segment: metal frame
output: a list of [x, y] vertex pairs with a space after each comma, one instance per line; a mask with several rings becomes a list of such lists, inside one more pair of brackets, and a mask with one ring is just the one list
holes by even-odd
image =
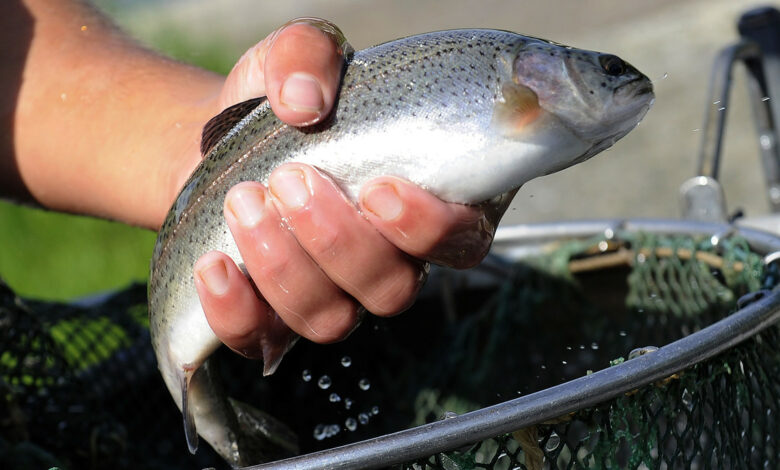
[[[780, 290], [775, 289], [726, 318], [695, 333], [660, 348], [654, 352], [544, 390], [452, 418], [351, 444], [280, 461], [248, 467], [247, 470], [275, 469], [362, 469], [377, 468], [415, 460], [497, 436], [577, 410], [593, 406], [635, 389], [665, 378], [692, 365], [710, 358], [739, 343], [780, 320]], [[598, 220], [589, 221], [513, 226], [499, 229], [494, 246], [494, 253], [512, 259], [519, 259], [553, 241], [602, 235], [611, 239], [622, 231], [642, 231], [660, 234], [683, 234], [711, 237], [714, 244], [725, 237], [736, 233], [746, 238], [754, 251], [766, 255], [765, 260], [773, 263], [780, 248], [780, 238], [767, 233], [749, 229], [738, 229], [730, 225], [668, 220]]]
[[[683, 206], [688, 217], [698, 216], [725, 219], [725, 203], [720, 186], [716, 183], [718, 179], [734, 66], [741, 61], [745, 66], [751, 106], [758, 135], [759, 148], [766, 182], [768, 199], [773, 212], [780, 212], [780, 153], [776, 124], [780, 117], [780, 50], [777, 43], [780, 38], [780, 11], [771, 7], [763, 7], [746, 12], [739, 20], [740, 41], [721, 50], [716, 58], [710, 78], [709, 91], [696, 175], [711, 178], [714, 182], [707, 180], [693, 180], [682, 188], [683, 197], [688, 196], [687, 203], [693, 207]], [[695, 197], [698, 191], [704, 191], [701, 197]], [[715, 186], [701, 190], [702, 186]]]

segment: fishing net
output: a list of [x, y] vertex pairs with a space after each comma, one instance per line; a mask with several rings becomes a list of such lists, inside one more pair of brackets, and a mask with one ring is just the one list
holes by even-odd
[[[347, 341], [325, 347], [302, 341], [289, 353], [275, 375], [263, 380], [260, 365], [220, 350], [220, 364], [230, 395], [265, 410], [297, 431], [301, 453], [312, 452], [443, 419], [535, 392], [639, 356], [710, 325], [737, 310], [737, 301], [746, 294], [773, 287], [779, 277], [740, 237], [725, 238], [714, 246], [710, 237], [668, 236], [626, 232], [615, 238], [560, 241], [540, 255], [515, 262], [495, 257], [474, 272], [438, 271], [416, 305], [403, 315], [389, 319], [369, 318]], [[89, 305], [53, 304], [20, 299], [5, 285], [0, 285], [0, 468], [227, 468], [204, 444], [195, 457], [186, 451], [180, 415], [159, 377], [149, 342], [145, 287], [137, 285]], [[401, 465], [405, 469], [607, 469], [780, 468], [780, 355], [777, 326], [772, 326], [718, 355], [664, 379], [587, 408], [470, 445]]]

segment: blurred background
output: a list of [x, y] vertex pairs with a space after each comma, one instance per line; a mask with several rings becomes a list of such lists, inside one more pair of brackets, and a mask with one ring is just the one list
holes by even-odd
[[[532, 181], [520, 190], [503, 223], [508, 224], [604, 217], [679, 217], [678, 188], [694, 172], [705, 108], [708, 104], [707, 90], [711, 67], [718, 49], [737, 40], [736, 20], [742, 12], [760, 4], [741, 0], [626, 0], [619, 2], [608, 0], [486, 0], [474, 3], [463, 0], [306, 0], [279, 2], [255, 0], [95, 0], [96, 4], [142, 44], [179, 59], [226, 74], [246, 49], [291, 18], [318, 15], [339, 25], [357, 50], [398, 37], [439, 29], [478, 27], [505, 29], [581, 47], [614, 53], [636, 66], [655, 82], [656, 104], [639, 127], [610, 150], [581, 165]], [[145, 282], [155, 234], [110, 222], [51, 213], [0, 203], [0, 276], [22, 295], [61, 301], [124, 286], [133, 281]], [[758, 152], [742, 69], [738, 71], [729, 108], [721, 179], [731, 211], [741, 207], [749, 217], [768, 212]]]

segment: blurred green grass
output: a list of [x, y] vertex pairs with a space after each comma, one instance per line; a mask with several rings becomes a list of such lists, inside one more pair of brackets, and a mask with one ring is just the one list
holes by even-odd
[[49, 300], [66, 300], [127, 285], [133, 281], [144, 281], [148, 275], [149, 262], [155, 237], [153, 232], [130, 227], [119, 223], [28, 208], [2, 202], [0, 207], [0, 275], [19, 295]]
[[[28, 208], [0, 201], [0, 278], [9, 284], [19, 295], [46, 300], [70, 300], [95, 293], [124, 287], [135, 281], [145, 282], [148, 278], [149, 263], [156, 234], [149, 231], [127, 226], [119, 223]], [[173, 58], [224, 74], [228, 72], [237, 59], [237, 52], [217, 39], [190, 38], [173, 27], [162, 27], [151, 38], [139, 38], [154, 49]]]

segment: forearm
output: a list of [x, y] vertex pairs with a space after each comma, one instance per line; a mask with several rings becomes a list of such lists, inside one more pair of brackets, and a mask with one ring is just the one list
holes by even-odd
[[23, 73], [15, 108], [7, 121], [12, 136], [11, 155], [0, 156], [5, 165], [0, 177], [4, 194], [33, 200], [52, 209], [111, 218], [151, 228], [159, 226], [186, 174], [196, 164], [202, 124], [218, 111], [217, 101], [223, 77], [164, 58], [133, 43], [90, 7], [79, 2], [63, 2], [59, 0], [23, 0], [23, 4], [33, 21], [32, 36], [24, 56]]

